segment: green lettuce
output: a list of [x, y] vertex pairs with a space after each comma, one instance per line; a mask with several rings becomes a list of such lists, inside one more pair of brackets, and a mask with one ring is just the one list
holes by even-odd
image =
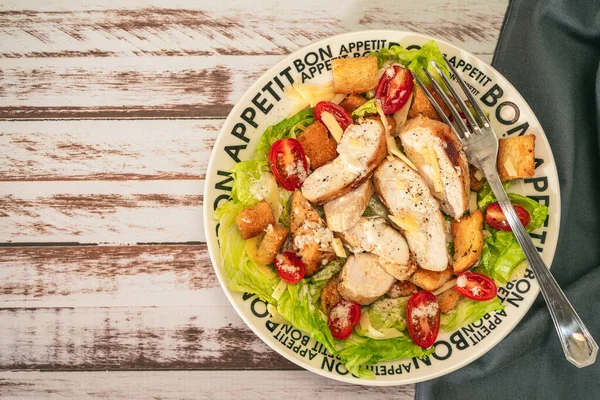
[[498, 297], [494, 297], [493, 299], [486, 301], [479, 301], [463, 298], [458, 304], [455, 310], [449, 314], [441, 314], [440, 331], [451, 332], [459, 328], [477, 321], [484, 317], [485, 314], [504, 309]]
[[377, 52], [370, 53], [371, 56], [376, 56], [378, 60], [379, 69], [391, 63], [398, 63], [405, 66], [424, 83], [428, 83], [429, 79], [421, 67], [425, 67], [430, 74], [440, 83], [442, 82], [438, 72], [430, 61], [435, 61], [445, 75], [449, 77], [449, 71], [439, 47], [435, 41], [431, 40], [423, 45], [420, 49], [407, 49], [399, 45], [390, 47], [389, 49], [382, 49]]
[[251, 160], [249, 161], [242, 161], [238, 163], [232, 168], [231, 173], [233, 180], [231, 196], [233, 200], [241, 203], [244, 207], [248, 207], [254, 204], [258, 201], [252, 192], [252, 187], [259, 182], [263, 174], [269, 172], [269, 167], [266, 161]]
[[352, 113], [352, 117], [357, 118], [363, 118], [368, 114], [377, 114], [377, 110], [375, 102], [375, 99], [371, 99], [363, 104], [355, 110]]
[[[477, 271], [485, 273], [494, 279], [505, 284], [516, 267], [518, 267], [526, 258], [513, 233], [501, 230], [498, 230], [486, 225], [486, 229], [491, 235], [485, 239], [480, 262]], [[548, 212], [547, 207], [528, 197], [513, 193], [509, 193], [508, 196], [511, 202], [524, 208], [529, 212], [531, 219], [526, 227], [526, 231], [530, 232], [541, 227], [547, 218]], [[478, 208], [484, 212], [488, 205], [496, 201], [496, 199], [487, 181], [478, 194]]]
[[314, 121], [313, 108], [303, 110], [288, 118], [283, 120], [278, 123], [267, 128], [259, 140], [253, 159], [266, 162], [268, 153], [273, 143], [280, 139], [290, 137], [295, 138], [297, 134], [303, 130]]
[[366, 217], [371, 217], [378, 216], [384, 218], [388, 218], [388, 212], [385, 206], [378, 197], [377, 195], [373, 195], [369, 201], [369, 202], [362, 215]]
[[220, 220], [218, 231], [220, 250], [223, 261], [224, 268], [229, 281], [229, 286], [231, 290], [238, 292], [244, 292], [255, 293], [264, 301], [275, 304], [272, 294], [280, 280], [277, 276], [270, 278], [259, 271], [259, 267], [251, 261], [247, 253], [245, 247], [246, 241], [242, 239], [241, 235], [236, 223], [236, 217], [239, 211], [245, 207], [242, 204], [234, 201], [229, 201], [217, 209], [216, 215]]
[[401, 297], [396, 299], [388, 298], [383, 298], [373, 303], [365, 310], [368, 314], [371, 326], [378, 331], [390, 328], [393, 328], [401, 332], [406, 330], [406, 323], [405, 319], [406, 315], [406, 307], [409, 297]]

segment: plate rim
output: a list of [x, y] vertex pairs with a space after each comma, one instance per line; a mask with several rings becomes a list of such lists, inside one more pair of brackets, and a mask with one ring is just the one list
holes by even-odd
[[[557, 236], [556, 243], [548, 252], [550, 261], [548, 268], [552, 266], [560, 238], [561, 218], [561, 197], [560, 182], [555, 157], [545, 132], [537, 117], [526, 100], [507, 78], [490, 64], [468, 51], [443, 39], [436, 38], [429, 35], [405, 30], [381, 29], [373, 29], [341, 33], [305, 45], [293, 52], [286, 55], [257, 78], [247, 89], [233, 107], [224, 121], [215, 141], [206, 171], [205, 183], [203, 193], [203, 199], [208, 198], [207, 194], [212, 190], [213, 179], [209, 171], [213, 171], [216, 160], [214, 149], [219, 148], [220, 143], [225, 139], [225, 128], [233, 116], [238, 114], [245, 105], [240, 101], [250, 93], [259, 89], [263, 79], [277, 71], [282, 66], [288, 63], [290, 59], [304, 51], [307, 47], [318, 46], [342, 38], [350, 38], [354, 36], [362, 36], [366, 34], [398, 35], [403, 37], [411, 35], [435, 41], [456, 49], [483, 64], [504, 80], [506, 85], [517, 94], [530, 114], [542, 133], [541, 137], [536, 136], [536, 140], [541, 139], [549, 150], [552, 163], [551, 167], [556, 178], [556, 194], [557, 198], [556, 213], [556, 226]], [[404, 379], [400, 381], [381, 381], [357, 378], [351, 375], [347, 376], [324, 371], [313, 366], [309, 363], [291, 356], [277, 346], [273, 346], [269, 341], [239, 308], [233, 298], [233, 293], [227, 285], [227, 278], [217, 267], [216, 258], [212, 250], [213, 245], [208, 221], [213, 218], [210, 209], [203, 202], [203, 227], [212, 267], [216, 274], [221, 288], [232, 306], [243, 321], [268, 347], [299, 367], [327, 378], [350, 384], [379, 387], [408, 385], [428, 381], [448, 374], [465, 367], [491, 351], [515, 329], [531, 308], [540, 291], [538, 280], [534, 279], [537, 284], [530, 296], [534, 299], [525, 307], [525, 311], [514, 318], [515, 322], [513, 327], [505, 333], [492, 337], [486, 349], [463, 359], [458, 363], [436, 371], [425, 377], [419, 377]]]

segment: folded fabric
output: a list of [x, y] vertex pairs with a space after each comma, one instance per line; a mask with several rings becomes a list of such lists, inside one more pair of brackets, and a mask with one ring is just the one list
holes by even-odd
[[[551, 271], [596, 340], [600, 341], [600, 226], [600, 2], [596, 0], [512, 0], [508, 8], [493, 64], [520, 92], [536, 114], [549, 140], [557, 165], [560, 183], [562, 208], [560, 236]], [[585, 399], [600, 398], [600, 360], [594, 365], [580, 369], [569, 363], [565, 358], [541, 293], [530, 311], [512, 333], [488, 353], [465, 368], [440, 378], [417, 385], [416, 398], [420, 400], [439, 399]]]

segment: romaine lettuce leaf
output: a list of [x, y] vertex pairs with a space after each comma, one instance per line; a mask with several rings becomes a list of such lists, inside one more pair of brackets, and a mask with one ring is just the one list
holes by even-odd
[[232, 168], [231, 173], [233, 180], [231, 196], [233, 200], [241, 203], [244, 207], [248, 207], [258, 202], [258, 200], [253, 192], [253, 188], [260, 184], [261, 178], [264, 174], [269, 172], [269, 168], [266, 161], [251, 160], [249, 161], [242, 161], [238, 163]]
[[229, 201], [218, 208], [216, 214], [220, 221], [218, 232], [220, 247], [220, 251], [223, 261], [223, 265], [227, 276], [229, 280], [229, 286], [231, 290], [238, 292], [246, 292], [255, 293], [263, 300], [270, 303], [275, 304], [272, 294], [279, 281], [279, 277], [270, 278], [259, 272], [257, 265], [252, 262], [247, 253], [245, 248], [246, 242], [242, 238], [235, 221], [238, 213], [244, 206], [240, 203], [233, 201]]
[[280, 139], [288, 137], [296, 137], [297, 133], [303, 130], [314, 121], [313, 108], [303, 110], [288, 118], [283, 120], [278, 123], [267, 128], [259, 140], [256, 151], [252, 159], [267, 162], [267, 156], [271, 146], [275, 142]]
[[379, 69], [390, 63], [399, 63], [405, 66], [424, 83], [429, 83], [429, 79], [421, 67], [425, 67], [428, 71], [438, 82], [442, 83], [441, 79], [436, 69], [431, 63], [432, 60], [435, 61], [445, 75], [449, 77], [449, 71], [439, 47], [435, 41], [431, 40], [423, 45], [420, 49], [413, 49], [409, 50], [401, 46], [393, 46], [388, 49], [382, 49], [377, 52], [370, 53], [370, 55], [378, 58]]
[[360, 106], [355, 110], [352, 113], [352, 117], [357, 118], [363, 118], [368, 114], [377, 114], [377, 110], [375, 102], [375, 99], [371, 99]]
[[477, 321], [483, 317], [487, 313], [503, 309], [504, 307], [497, 296], [492, 299], [487, 301], [479, 301], [463, 298], [458, 304], [455, 310], [449, 314], [441, 314], [440, 330], [446, 332], [451, 332], [459, 328]]

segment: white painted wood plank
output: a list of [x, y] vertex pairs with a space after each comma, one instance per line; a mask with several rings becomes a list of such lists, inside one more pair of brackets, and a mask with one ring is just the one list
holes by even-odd
[[152, 180], [148, 181], [127, 181], [7, 182], [0, 183], [0, 242], [65, 242], [131, 244], [136, 243], [205, 241], [202, 214], [203, 180], [187, 180], [165, 181]]
[[220, 288], [205, 245], [154, 245], [150, 246], [90, 246], [0, 247], [0, 307], [8, 308], [61, 307], [124, 307], [205, 306], [210, 305], [225, 306], [229, 304]]
[[94, 399], [131, 399], [138, 398], [183, 399], [238, 399], [243, 400], [308, 399], [346, 400], [352, 398], [358, 398], [362, 400], [392, 398], [399, 400], [409, 400], [414, 398], [414, 385], [380, 388], [352, 385], [330, 380], [306, 371], [161, 371], [146, 371], [142, 372], [9, 372], [0, 373], [0, 397], [7, 399], [55, 398]]
[[244, 324], [230, 305], [218, 304], [211, 300], [211, 294], [217, 294], [220, 289], [216, 288], [205, 292], [206, 305], [190, 307], [87, 307], [65, 308], [0, 308], [0, 369], [83, 370], [172, 369], [293, 369], [299, 368], [270, 349]]
[[223, 120], [132, 120], [0, 121], [0, 181], [61, 180], [156, 180], [204, 179], [211, 151]]

